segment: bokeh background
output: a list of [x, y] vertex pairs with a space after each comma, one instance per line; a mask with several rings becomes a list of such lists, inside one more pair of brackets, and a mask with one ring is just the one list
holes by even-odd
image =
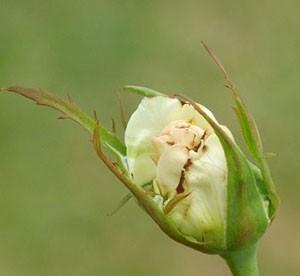
[[[124, 84], [136, 84], [150, 87], [168, 93], [181, 92], [198, 100], [214, 111], [219, 120], [231, 127], [240, 140], [239, 130], [232, 109], [230, 94], [224, 87], [221, 75], [201, 47], [200, 40], [205, 40], [223, 60], [256, 118], [264, 139], [266, 150], [278, 155], [269, 161], [282, 199], [282, 205], [277, 219], [262, 241], [259, 253], [262, 276], [300, 275], [299, 253], [300, 243], [299, 199], [300, 157], [299, 129], [300, 103], [300, 32], [299, 1], [291, 0], [167, 1], [113, 0], [62, 1], [0, 0], [0, 86], [15, 84], [32, 87], [43, 87], [62, 96], [70, 95], [88, 112], [97, 111], [104, 124], [109, 125], [113, 116], [119, 123], [118, 106], [118, 93], [125, 105], [128, 117], [140, 100], [134, 96], [124, 95], [121, 88]], [[217, 257], [204, 255], [177, 244], [165, 236], [133, 201], [112, 217], [106, 216], [118, 203], [126, 191], [103, 167], [94, 154], [88, 135], [73, 123], [55, 120], [55, 112], [42, 108], [14, 95], [0, 94], [0, 276], [62, 276], [175, 275], [230, 275], [223, 261]]]

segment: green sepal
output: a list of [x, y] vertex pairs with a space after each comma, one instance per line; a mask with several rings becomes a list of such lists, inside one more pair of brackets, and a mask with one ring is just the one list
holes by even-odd
[[246, 106], [239, 94], [237, 90], [234, 89], [234, 87], [230, 87], [233, 93], [233, 95], [236, 105], [234, 109], [237, 115], [242, 132], [245, 142], [249, 151], [257, 163], [262, 175], [263, 180], [259, 182], [263, 185], [264, 194], [270, 204], [269, 209], [269, 215], [271, 219], [273, 219], [278, 208], [279, 204], [279, 198], [276, 192], [275, 188], [268, 165], [266, 161], [262, 142], [258, 128], [254, 118], [253, 118], [252, 114], [248, 111]]
[[272, 221], [279, 206], [280, 201], [275, 189], [275, 186], [272, 179], [269, 167], [265, 159], [265, 155], [263, 151], [262, 143], [258, 129], [255, 121], [253, 117], [249, 111], [248, 111], [233, 82], [230, 78], [225, 68], [221, 62], [211, 49], [207, 46], [205, 42], [201, 41], [203, 46], [215, 63], [219, 68], [223, 74], [226, 83], [226, 87], [230, 89], [233, 95], [236, 104], [235, 111], [239, 120], [240, 125], [245, 142], [249, 151], [252, 155], [256, 161], [258, 166], [262, 173], [263, 179], [263, 184], [265, 187], [266, 192], [266, 196], [270, 204], [269, 209], [269, 216]]
[[249, 151], [256, 161], [260, 159], [263, 154], [263, 148], [261, 139], [257, 126], [253, 117], [247, 110], [240, 97], [235, 93], [234, 94], [234, 98], [236, 105], [234, 109], [238, 118], [239, 122], [245, 142], [246, 145]]
[[[12, 87], [3, 88], [2, 87], [0, 91], [7, 92], [11, 92], [25, 97], [33, 101], [39, 105], [47, 106], [61, 112], [63, 114], [58, 119], [69, 119], [74, 121], [84, 128], [91, 134], [92, 134], [96, 125], [96, 120], [82, 112], [78, 106], [70, 99], [66, 100], [60, 97], [50, 93], [48, 91], [37, 88], [26, 88], [18, 86], [10, 86]], [[126, 148], [124, 144], [118, 139], [116, 135], [109, 131], [104, 127], [100, 126], [99, 131], [102, 140], [104, 144], [107, 148], [112, 154], [115, 158], [120, 168], [125, 172], [127, 172], [127, 168], [125, 160], [126, 152]]]
[[156, 91], [152, 89], [139, 86], [137, 86], [127, 85], [128, 86], [124, 86], [123, 90], [124, 88], [125, 91], [140, 95], [146, 97], [167, 96], [166, 95], [160, 92]]
[[249, 162], [239, 148], [233, 141], [224, 131], [217, 122], [208, 115], [201, 107], [191, 100], [185, 97], [179, 96], [177, 97], [182, 101], [191, 104], [197, 112], [201, 114], [213, 128], [223, 147], [225, 154], [228, 168], [227, 199], [226, 237], [225, 242], [225, 251], [235, 250], [256, 242], [262, 236], [269, 224], [269, 220], [264, 207], [263, 198], [258, 187], [254, 173]]

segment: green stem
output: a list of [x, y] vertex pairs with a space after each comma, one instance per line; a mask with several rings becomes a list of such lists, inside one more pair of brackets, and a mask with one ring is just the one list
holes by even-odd
[[249, 247], [237, 251], [233, 251], [222, 256], [225, 260], [234, 276], [259, 276], [259, 274], [257, 262], [257, 246], [256, 244]]

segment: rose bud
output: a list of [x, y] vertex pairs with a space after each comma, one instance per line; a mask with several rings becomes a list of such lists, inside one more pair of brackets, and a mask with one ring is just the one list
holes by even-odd
[[33, 100], [38, 104], [56, 109], [62, 113], [61, 119], [70, 119], [78, 123], [92, 135], [92, 141], [97, 154], [107, 168], [127, 187], [131, 194], [126, 199], [134, 196], [138, 203], [168, 236], [180, 243], [202, 252], [219, 255], [225, 259], [234, 275], [239, 276], [258, 276], [256, 256], [257, 243], [273, 220], [278, 208], [279, 201], [266, 160], [260, 136], [255, 122], [221, 63], [208, 48], [203, 45], [224, 74], [227, 86], [233, 93], [235, 104], [235, 109], [241, 128], [244, 140], [251, 158], [251, 162], [242, 151], [228, 128], [221, 124], [207, 108], [183, 96], [168, 96], [150, 89], [136, 86], [126, 86], [125, 90], [139, 94], [144, 97], [136, 110], [130, 118], [125, 131], [125, 144], [115, 134], [99, 124], [96, 114], [94, 119], [85, 114], [70, 100], [65, 100], [42, 89], [13, 86], [0, 89], [1, 92], [12, 92]]
[[[225, 248], [225, 244], [227, 169], [226, 159], [222, 145], [213, 129], [205, 119], [189, 104], [182, 104], [177, 98], [160, 97], [144, 98], [129, 120], [125, 135], [125, 142], [127, 150], [127, 157], [129, 172], [134, 183], [142, 185], [152, 181], [156, 199], [160, 204], [166, 215], [172, 219], [182, 234], [186, 235], [198, 241], [205, 242], [216, 248]], [[213, 120], [217, 123], [212, 113], [202, 106]], [[225, 126], [221, 127], [231, 136], [230, 132]]]
[[[251, 201], [255, 201], [255, 210], [259, 208], [259, 215], [252, 211], [249, 220], [256, 217], [260, 220], [253, 219], [251, 225], [243, 226], [247, 219], [244, 215], [241, 222], [236, 221], [235, 226], [243, 228], [235, 231], [243, 231], [243, 237], [236, 238], [233, 244], [228, 244], [228, 220], [229, 207], [234, 208], [238, 207], [234, 202], [240, 202], [238, 198], [233, 198], [233, 202], [229, 202], [231, 186], [228, 182], [228, 164], [226, 160], [226, 153], [220, 140], [213, 126], [195, 109], [191, 103], [184, 103], [177, 98], [173, 97], [155, 96], [157, 97], [145, 97], [131, 117], [128, 123], [125, 134], [125, 143], [127, 150], [127, 161], [130, 178], [136, 185], [144, 185], [148, 183], [152, 183], [153, 198], [164, 212], [165, 216], [169, 218], [183, 235], [202, 244], [206, 249], [221, 250], [226, 250], [230, 248], [237, 248], [246, 244], [261, 235], [271, 220], [268, 209], [269, 203], [257, 186], [256, 179], [261, 177], [260, 170], [248, 161], [239, 153], [240, 157], [249, 171], [254, 171], [249, 175], [248, 184], [254, 186], [255, 197], [251, 197]], [[218, 123], [213, 114], [204, 106], [196, 104], [219, 129], [233, 147], [237, 147], [229, 129]], [[245, 206], [246, 210], [252, 206]], [[240, 197], [249, 196], [245, 194]]]
[[[242, 130], [243, 136], [251, 154], [256, 161], [256, 165], [249, 161], [236, 143], [229, 129], [219, 123], [211, 112], [205, 107], [183, 96], [168, 97], [156, 92], [149, 96], [149, 89], [129, 85], [126, 89], [146, 96], [132, 115], [128, 123], [125, 134], [125, 143], [127, 151], [128, 171], [131, 181], [137, 185], [143, 186], [150, 182], [153, 200], [163, 213], [164, 219], [170, 224], [174, 224], [179, 234], [193, 243], [198, 244], [198, 250], [208, 253], [221, 255], [228, 263], [235, 275], [258, 275], [256, 263], [256, 246], [259, 239], [271, 223], [278, 205], [278, 200], [267, 165], [263, 156], [262, 144], [255, 123], [238, 94], [235, 94], [236, 110]], [[245, 274], [245, 269], [251, 272]], [[240, 266], [241, 261], [246, 264]]]

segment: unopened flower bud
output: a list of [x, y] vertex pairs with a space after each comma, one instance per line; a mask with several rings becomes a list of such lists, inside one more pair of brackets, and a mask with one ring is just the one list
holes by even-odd
[[[51, 107], [63, 113], [59, 118], [70, 119], [78, 123], [92, 135], [92, 140], [96, 153], [106, 167], [130, 190], [131, 194], [127, 195], [121, 205], [134, 195], [140, 205], [169, 237], [180, 243], [205, 253], [218, 254], [225, 259], [234, 275], [253, 276], [258, 274], [256, 255], [257, 242], [273, 220], [279, 205], [279, 200], [265, 156], [259, 132], [254, 119], [249, 112], [224, 67], [208, 47], [203, 43], [204, 47], [224, 74], [226, 85], [231, 91], [235, 102], [235, 109], [245, 143], [254, 163], [250, 162], [235, 141], [229, 129], [219, 123], [211, 112], [205, 107], [183, 96], [169, 97], [152, 89], [136, 86], [125, 86], [126, 90], [139, 94], [145, 97], [130, 118], [125, 133], [125, 144], [117, 137], [114, 131], [111, 132], [101, 125], [96, 115], [92, 118], [85, 114], [72, 101], [61, 98], [41, 89], [13, 86], [5, 88], [0, 88], [0, 92], [12, 92], [30, 99], [40, 105]], [[106, 156], [107, 149], [111, 156]]]
[[[171, 218], [182, 233], [198, 241], [207, 241], [213, 246], [219, 248], [225, 248], [225, 239], [227, 203], [226, 199], [227, 193], [227, 175], [228, 171], [224, 151], [219, 139], [210, 125], [190, 104], [182, 104], [177, 98], [159, 97], [144, 98], [138, 108], [131, 117], [126, 130], [125, 139], [129, 169], [133, 182], [140, 185], [153, 181], [153, 189], [161, 200], [159, 201], [167, 216]], [[217, 123], [212, 113], [202, 106], [213, 120]], [[231, 133], [226, 127], [221, 127], [233, 140]]]

